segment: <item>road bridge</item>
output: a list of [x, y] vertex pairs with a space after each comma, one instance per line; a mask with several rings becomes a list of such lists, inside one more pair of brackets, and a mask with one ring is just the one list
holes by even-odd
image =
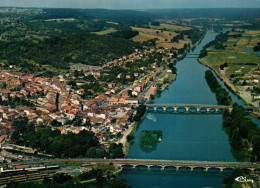
[[170, 160], [165, 160], [143, 159], [96, 159], [82, 158], [80, 159], [60, 159], [42, 160], [34, 161], [36, 160], [29, 161], [17, 162], [9, 163], [9, 166], [16, 167], [14, 166], [22, 164], [37, 165], [43, 165], [65, 163], [70, 162], [74, 162], [74, 163], [78, 162], [91, 164], [106, 163], [112, 163], [116, 166], [120, 168], [130, 166], [134, 168], [137, 168], [141, 166], [146, 167], [148, 170], [152, 167], [159, 167], [163, 170], [169, 168], [167, 167], [172, 167], [176, 169], [177, 170], [184, 168], [188, 169], [192, 171], [196, 169], [202, 169], [205, 171], [207, 171], [211, 169], [216, 169], [220, 171], [223, 171], [227, 169], [232, 169], [239, 168], [252, 171], [252, 172], [260, 168], [260, 164], [255, 163], [243, 162], [230, 162], [208, 161], [192, 161]]
[[[218, 105], [200, 104], [146, 104], [146, 108], [149, 110], [158, 111], [174, 111], [176, 112], [183, 108], [186, 112], [190, 111], [201, 112], [218, 112], [222, 110], [228, 108], [226, 109], [232, 110], [233, 108], [232, 106], [222, 105]], [[260, 109], [259, 107], [248, 106], [244, 106], [244, 109], [249, 110], [251, 110]]]

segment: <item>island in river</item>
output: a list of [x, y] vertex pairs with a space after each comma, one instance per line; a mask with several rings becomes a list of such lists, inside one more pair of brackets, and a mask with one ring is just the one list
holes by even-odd
[[162, 140], [162, 131], [160, 130], [142, 130], [141, 135], [140, 133], [139, 140], [140, 146], [143, 151], [150, 152], [156, 149], [157, 144]]

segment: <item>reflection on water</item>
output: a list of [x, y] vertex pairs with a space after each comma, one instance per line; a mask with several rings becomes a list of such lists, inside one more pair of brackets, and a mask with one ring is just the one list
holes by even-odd
[[154, 122], [158, 122], [157, 121], [156, 115], [155, 117], [152, 113], [148, 113], [146, 117], [148, 119]]
[[176, 171], [174, 170], [166, 170], [162, 171], [159, 169], [153, 169], [149, 170], [145, 169], [133, 169], [135, 170], [128, 169], [124, 169], [119, 177], [127, 179], [128, 186], [132, 188], [142, 187], [143, 188], [162, 188], [160, 187], [167, 188], [202, 188], [206, 187], [217, 188], [223, 187], [222, 186], [223, 177], [227, 174], [225, 173], [211, 172], [203, 172], [201, 171], [191, 172], [187, 170]]

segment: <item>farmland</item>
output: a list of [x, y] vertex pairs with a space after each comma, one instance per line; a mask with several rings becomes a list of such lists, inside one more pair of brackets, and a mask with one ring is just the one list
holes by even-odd
[[[207, 49], [208, 55], [200, 60], [203, 64], [208, 66], [214, 70], [220, 77], [248, 103], [254, 105], [258, 105], [259, 100], [255, 100], [252, 94], [252, 90], [256, 87], [259, 87], [259, 84], [257, 80], [259, 80], [259, 65], [260, 57], [252, 53], [246, 52], [244, 48], [253, 48], [257, 43], [260, 37], [260, 31], [248, 31], [243, 31], [229, 32], [226, 42], [223, 43], [224, 49], [216, 50], [213, 45]], [[220, 66], [226, 64], [226, 65], [222, 70]]]

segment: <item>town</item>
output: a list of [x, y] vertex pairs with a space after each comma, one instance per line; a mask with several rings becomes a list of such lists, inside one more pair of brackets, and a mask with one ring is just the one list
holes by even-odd
[[[133, 74], [134, 79], [131, 79], [132, 75], [124, 75], [126, 79], [133, 80], [129, 84], [117, 86], [114, 82], [108, 83], [106, 88], [104, 88], [104, 93], [96, 94], [90, 99], [83, 99], [84, 89], [75, 89], [67, 83], [72, 79], [76, 80], [76, 86], [80, 86], [86, 83], [80, 77], [78, 81], [74, 73], [80, 70], [86, 76], [92, 75], [97, 81], [102, 74], [102, 69], [118, 65], [123, 66], [128, 63], [132, 63], [151, 55], [158, 53], [163, 55], [162, 61], [167, 62], [174, 62], [173, 55], [179, 52], [166, 49], [153, 49], [149, 50], [145, 49], [143, 51], [136, 49], [134, 53], [119, 59], [106, 63], [103, 67], [89, 66], [85, 65], [71, 66], [71, 73], [66, 74], [51, 78], [43, 77], [39, 77], [33, 74], [27, 74], [14, 71], [12, 65], [9, 70], [1, 70], [1, 104], [0, 111], [2, 115], [1, 120], [1, 144], [9, 141], [13, 130], [12, 125], [12, 121], [19, 117], [26, 117], [32, 123], [36, 125], [43, 124], [52, 126], [53, 130], [58, 129], [63, 134], [72, 132], [76, 134], [85, 129], [94, 132], [99, 139], [100, 143], [121, 142], [125, 144], [127, 134], [129, 134], [133, 125], [131, 118], [135, 113], [135, 107], [150, 100], [152, 96], [156, 94], [157, 90], [164, 88], [170, 82], [167, 78], [174, 74], [171, 69], [157, 66], [158, 59], [151, 63], [151, 69], [144, 74], [136, 73]], [[123, 73], [116, 75], [116, 79], [122, 79]], [[142, 71], [149, 67], [140, 67]], [[162, 83], [160, 89], [157, 83]]]

